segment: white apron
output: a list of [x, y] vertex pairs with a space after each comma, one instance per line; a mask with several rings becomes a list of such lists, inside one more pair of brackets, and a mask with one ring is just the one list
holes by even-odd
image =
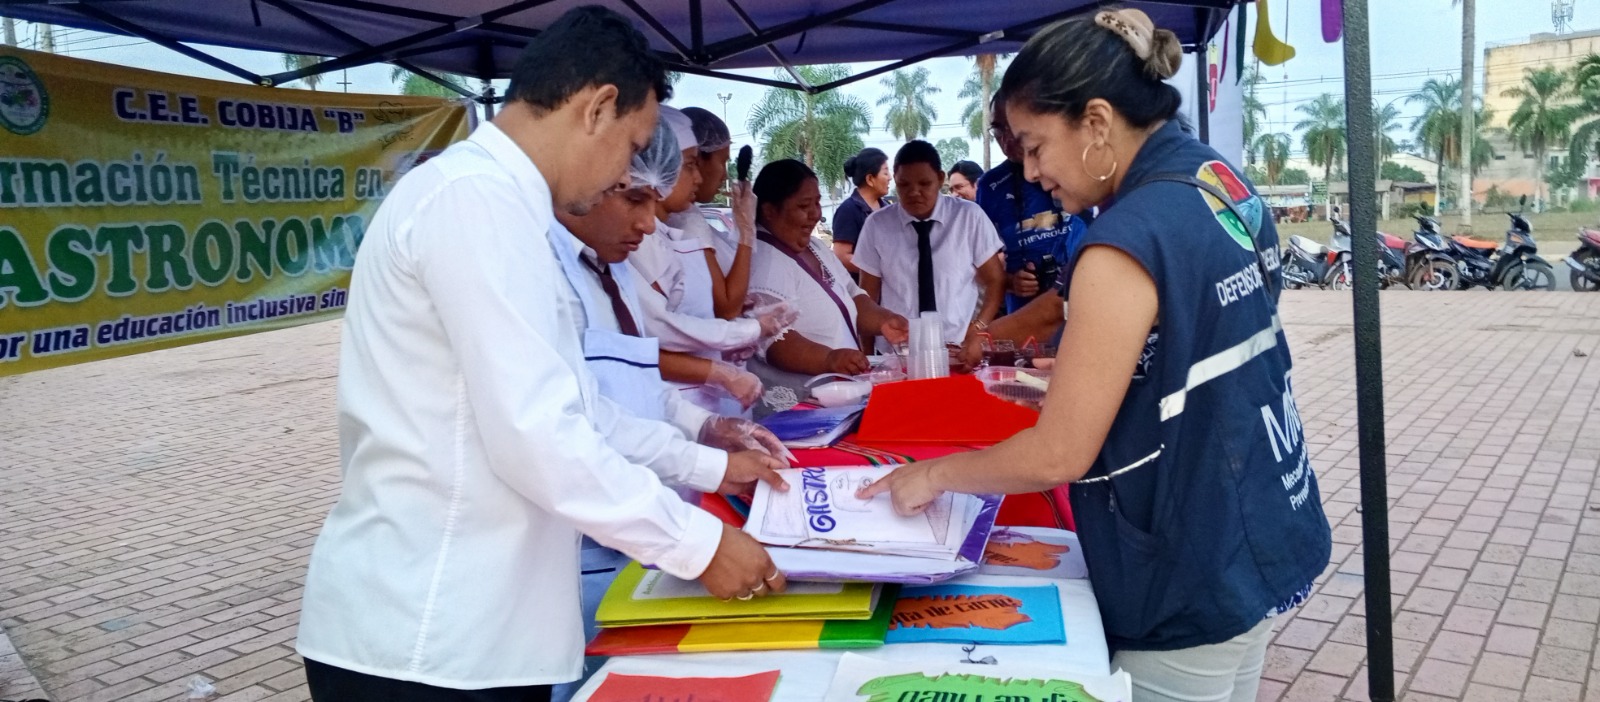
[[[682, 240], [670, 240], [670, 248], [678, 258], [683, 274], [683, 290], [681, 302], [675, 311], [681, 314], [707, 319], [717, 319], [711, 287], [713, 283], [704, 253], [712, 249], [709, 244], [693, 236], [687, 236]], [[673, 383], [682, 393], [685, 399], [695, 405], [720, 416], [748, 416], [748, 412], [736, 401], [723, 392], [705, 385], [689, 385]], [[721, 360], [720, 352], [702, 352], [695, 355], [712, 360]]]
[[[601, 394], [615, 402], [637, 417], [665, 422], [665, 411], [661, 394], [663, 380], [659, 371], [659, 345], [654, 337], [633, 337], [616, 330], [594, 327], [594, 321], [612, 314], [610, 300], [595, 290], [595, 272], [578, 260], [579, 252], [575, 244], [554, 246], [562, 270], [578, 296], [589, 324], [584, 330], [582, 345], [586, 363], [597, 378]], [[618, 551], [605, 547], [585, 536], [581, 553], [582, 596], [586, 641], [598, 632], [593, 620], [601, 598], [619, 571], [631, 560]], [[625, 302], [634, 315], [636, 324], [640, 323], [638, 303], [632, 299], [631, 275], [614, 275]]]

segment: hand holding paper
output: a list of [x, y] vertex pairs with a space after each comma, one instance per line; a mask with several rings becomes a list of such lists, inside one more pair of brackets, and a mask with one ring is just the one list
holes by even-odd
[[699, 578], [702, 585], [714, 596], [725, 599], [760, 597], [772, 593], [782, 593], [786, 588], [785, 577], [772, 562], [764, 548], [748, 535], [730, 526], [724, 525], [721, 541], [711, 562]]

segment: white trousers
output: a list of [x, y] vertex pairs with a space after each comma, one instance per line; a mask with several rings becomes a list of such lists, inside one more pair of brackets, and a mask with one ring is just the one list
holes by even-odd
[[1133, 679], [1133, 702], [1255, 702], [1262, 673], [1265, 653], [1272, 631], [1272, 620], [1266, 619], [1246, 633], [1221, 643], [1171, 651], [1122, 651], [1113, 656], [1112, 667], [1127, 671]]

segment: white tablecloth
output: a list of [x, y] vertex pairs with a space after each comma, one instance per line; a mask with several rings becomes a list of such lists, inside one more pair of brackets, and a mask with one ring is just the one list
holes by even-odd
[[[1059, 587], [1067, 644], [1063, 645], [1025, 646], [984, 645], [969, 653], [962, 644], [896, 644], [856, 651], [878, 659], [915, 662], [980, 660], [992, 655], [999, 664], [1027, 665], [1100, 676], [1110, 675], [1109, 653], [1095, 597], [1087, 580], [1060, 580], [1010, 576], [972, 575], [953, 580], [948, 584], [1028, 586], [1051, 582]], [[608, 673], [686, 677], [736, 677], [778, 669], [782, 675], [772, 699], [776, 702], [816, 702], [824, 699], [839, 660], [845, 652], [840, 650], [781, 651], [677, 654], [608, 658], [582, 685], [572, 700], [583, 702], [593, 694]], [[982, 672], [983, 665], [973, 665], [974, 673]]]

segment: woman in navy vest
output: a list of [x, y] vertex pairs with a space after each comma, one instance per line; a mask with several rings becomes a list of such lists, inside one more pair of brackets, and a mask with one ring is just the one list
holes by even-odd
[[988, 450], [911, 464], [863, 492], [863, 497], [888, 490], [901, 513], [918, 513], [940, 492], [1028, 494], [1071, 482], [1071, 503], [1116, 665], [1132, 673], [1138, 702], [1176, 700], [1254, 701], [1273, 616], [1301, 604], [1330, 558], [1331, 536], [1307, 453], [1290, 381], [1291, 360], [1277, 311], [1277, 232], [1253, 188], [1221, 156], [1179, 129], [1179, 93], [1161, 81], [1174, 75], [1182, 59], [1178, 39], [1137, 10], [1123, 9], [1072, 19], [1048, 28], [1030, 40], [1006, 73], [999, 92], [1025, 153], [1024, 172], [1073, 212], [1099, 205], [1103, 212], [1088, 228], [1067, 280], [1071, 305], [1052, 383], [1037, 425]]

